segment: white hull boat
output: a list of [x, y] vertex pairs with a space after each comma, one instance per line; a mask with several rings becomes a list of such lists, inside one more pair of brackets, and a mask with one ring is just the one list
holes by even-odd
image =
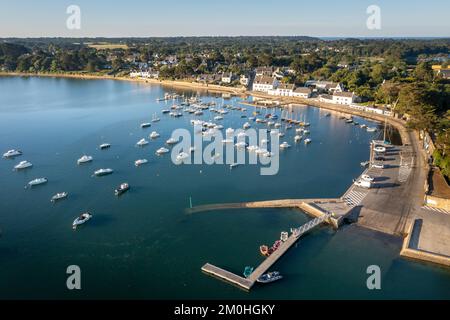
[[149, 142], [145, 139], [144, 138], [140, 140], [136, 143], [137, 146], [141, 146], [141, 147], [149, 144]]
[[103, 176], [108, 175], [113, 173], [113, 170], [109, 168], [105, 168], [107, 169], [100, 169], [94, 172], [94, 175], [97, 176]]
[[88, 212], [82, 214], [74, 220], [72, 225], [73, 229], [75, 229], [79, 226], [85, 223], [91, 219], [92, 217], [92, 215]]
[[22, 155], [22, 152], [19, 150], [11, 149], [13, 150], [9, 150], [5, 153], [3, 155], [4, 158], [14, 158], [14, 157]]
[[166, 148], [162, 147], [163, 148], [159, 148], [156, 152], [157, 155], [160, 155], [170, 152], [170, 150]]
[[48, 182], [48, 179], [46, 178], [38, 178], [33, 180], [28, 183], [28, 186], [31, 187], [44, 184]]
[[33, 166], [31, 162], [26, 161], [22, 161], [20, 162], [15, 167], [14, 165], [14, 170], [21, 170], [32, 167]]
[[144, 164], [148, 163], [148, 160], [146, 159], [139, 159], [135, 161], [135, 166], [137, 167]]
[[155, 139], [161, 136], [160, 135], [160, 134], [155, 131], [154, 131], [148, 136], [152, 139]]
[[58, 193], [54, 195], [51, 199], [51, 202], [55, 202], [59, 200], [61, 200], [67, 198], [68, 194], [67, 192], [61, 192], [63, 193]]
[[84, 155], [82, 157], [77, 160], [77, 164], [79, 165], [85, 163], [92, 162], [93, 158], [92, 156]]
[[175, 138], [171, 138], [167, 140], [166, 143], [167, 144], [169, 145], [178, 143], [178, 140], [174, 139]]

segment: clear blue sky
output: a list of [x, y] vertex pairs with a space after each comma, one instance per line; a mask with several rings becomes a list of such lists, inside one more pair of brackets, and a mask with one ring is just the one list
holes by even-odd
[[[94, 36], [120, 37], [133, 36], [144, 37], [148, 36], [253, 35], [297, 35], [320, 36], [450, 36], [450, 0], [368, 0], [343, 0], [339, 1], [319, 0], [315, 1], [293, 0], [170, 0], [163, 1], [145, 0], [108, 1], [104, 0], [0, 0], [0, 37], [14, 37], [63, 36], [67, 37]], [[81, 30], [66, 29], [66, 8], [72, 4], [78, 5], [81, 9]], [[366, 8], [373, 3], [381, 8], [381, 30], [369, 30], [366, 26], [367, 15]]]

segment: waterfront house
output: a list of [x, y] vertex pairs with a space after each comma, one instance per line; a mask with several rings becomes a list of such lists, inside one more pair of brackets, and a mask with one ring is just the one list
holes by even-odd
[[273, 95], [281, 96], [285, 96], [292, 97], [293, 96], [294, 88], [295, 88], [294, 84], [281, 83], [274, 89], [268, 91], [268, 94]]
[[159, 77], [159, 72], [151, 69], [146, 69], [141, 70], [134, 70], [130, 72], [129, 76], [133, 78], [151, 78], [158, 79]]
[[334, 92], [332, 96], [332, 103], [336, 104], [349, 105], [353, 104], [355, 101], [356, 97], [353, 92]]
[[228, 73], [223, 73], [221, 77], [221, 82], [223, 83], [230, 84], [233, 80], [234, 78], [232, 72], [226, 72]]
[[259, 76], [255, 78], [255, 79], [252, 90], [254, 91], [267, 92], [270, 90], [274, 90], [274, 88], [276, 88], [278, 84], [278, 80], [275, 78], [267, 76]]
[[312, 90], [308, 87], [296, 87], [292, 94], [293, 97], [297, 97], [304, 98], [306, 99], [311, 97]]
[[335, 92], [343, 92], [344, 90], [344, 86], [340, 83], [336, 83], [331, 81], [313, 80], [307, 80], [305, 84], [306, 87], [313, 87], [319, 92], [332, 94]]
[[195, 79], [199, 82], [210, 83], [219, 83], [221, 80], [222, 82], [222, 75], [220, 74], [201, 74]]

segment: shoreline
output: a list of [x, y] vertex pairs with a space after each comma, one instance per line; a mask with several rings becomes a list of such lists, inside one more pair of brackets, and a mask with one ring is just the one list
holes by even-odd
[[162, 80], [152, 79], [134, 78], [123, 76], [118, 77], [109, 75], [81, 74], [61, 73], [40, 73], [4, 72], [0, 72], [0, 77], [41, 77], [66, 78], [86, 80], [112, 80], [125, 81], [170, 87], [183, 89], [198, 90], [209, 92], [233, 94], [239, 96], [249, 96], [267, 99], [274, 101], [284, 102], [284, 105], [293, 104], [305, 105], [358, 116], [373, 120], [382, 122], [386, 119], [388, 123], [397, 129], [401, 137], [402, 144], [410, 143], [410, 138], [409, 133], [405, 126], [406, 123], [402, 120], [388, 116], [384, 116], [353, 109], [346, 106], [326, 103], [314, 100], [295, 97], [273, 96], [265, 93], [246, 90], [243, 88], [228, 87], [217, 85], [211, 85], [194, 82], [190, 82], [179, 80]]
[[245, 89], [241, 88], [220, 86], [221, 85], [212, 85], [195, 82], [191, 82], [180, 80], [161, 80], [155, 79], [133, 78], [126, 76], [97, 75], [93, 74], [82, 74], [60, 73], [40, 73], [4, 72], [0, 72], [0, 77], [33, 77], [66, 78], [85, 80], [113, 80], [124, 81], [148, 84], [154, 84], [158, 85], [178, 88], [182, 89], [199, 90], [210, 92], [217, 92], [228, 93], [238, 95], [245, 95], [246, 93]]

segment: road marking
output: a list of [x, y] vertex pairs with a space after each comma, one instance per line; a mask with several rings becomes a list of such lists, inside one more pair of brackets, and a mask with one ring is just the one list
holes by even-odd
[[420, 208], [427, 210], [441, 213], [448, 214], [450, 215], [450, 212], [440, 208], [438, 208], [427, 206], [423, 206]]
[[412, 170], [413, 169], [408, 166], [401, 166], [399, 170], [398, 177], [398, 181], [402, 183], [407, 181]]
[[363, 191], [363, 192], [352, 189], [350, 192], [349, 192], [342, 198], [343, 200], [348, 206], [353, 207], [354, 207], [360, 204], [367, 194], [368, 192], [368, 190]]

